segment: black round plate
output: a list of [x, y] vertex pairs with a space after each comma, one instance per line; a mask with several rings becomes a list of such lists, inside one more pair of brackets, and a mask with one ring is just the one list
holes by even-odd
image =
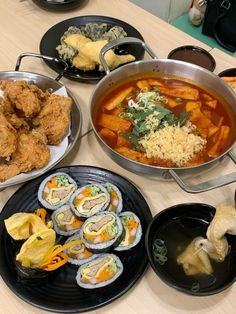
[[[134, 27], [123, 21], [113, 18], [105, 16], [89, 15], [91, 16], [82, 16], [69, 19], [63, 21], [57, 24], [52, 27], [45, 33], [40, 42], [40, 53], [45, 55], [58, 58], [58, 54], [56, 48], [60, 43], [60, 39], [66, 30], [71, 26], [75, 26], [79, 27], [84, 25], [87, 23], [106, 23], [110, 27], [117, 25], [123, 27], [128, 37], [134, 37], [144, 41], [142, 36]], [[92, 82], [96, 82], [104, 77], [105, 73], [97, 70], [89, 71], [82, 71], [71, 67], [66, 71], [64, 75], [70, 79], [79, 81]], [[139, 45], [135, 44], [127, 44], [119, 47], [118, 54], [120, 50], [124, 54], [131, 54], [135, 56], [136, 60], [141, 60], [144, 55], [144, 48]], [[44, 60], [49, 67], [58, 73], [61, 73], [63, 70], [63, 66], [62, 64]]]
[[[30, 304], [45, 310], [61, 313], [79, 313], [95, 309], [111, 302], [118, 298], [130, 289], [142, 275], [148, 263], [144, 243], [144, 236], [148, 225], [152, 218], [150, 210], [145, 200], [138, 190], [128, 181], [122, 177], [110, 171], [103, 169], [90, 166], [72, 166], [61, 168], [49, 172], [36, 179], [31, 181], [20, 188], [8, 201], [4, 207], [0, 215], [0, 273], [7, 286], [19, 297]], [[140, 243], [135, 247], [129, 251], [113, 252], [119, 256], [124, 266], [124, 270], [121, 276], [114, 282], [106, 287], [99, 288], [91, 290], [80, 288], [76, 283], [75, 277], [77, 272], [77, 267], [68, 263], [53, 274], [50, 280], [42, 281], [35, 280], [27, 285], [18, 279], [14, 264], [15, 254], [15, 245], [5, 228], [4, 220], [17, 212], [32, 212], [36, 209], [41, 206], [37, 198], [37, 192], [41, 181], [50, 174], [57, 171], [61, 171], [65, 172], [75, 179], [79, 187], [93, 182], [97, 182], [101, 183], [110, 182], [116, 185], [121, 191], [123, 198], [123, 211], [133, 211], [140, 219], [142, 225], [143, 233]]]

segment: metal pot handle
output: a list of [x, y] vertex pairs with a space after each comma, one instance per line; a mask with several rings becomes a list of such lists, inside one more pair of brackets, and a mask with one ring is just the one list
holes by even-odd
[[[189, 193], [199, 193], [209, 191], [216, 188], [235, 182], [236, 182], [236, 172], [231, 173], [227, 175], [204, 182], [190, 187], [181, 179], [175, 171], [171, 169], [170, 171], [169, 169], [169, 173], [180, 187], [185, 191]], [[229, 156], [234, 163], [236, 163], [236, 156], [233, 152], [229, 152], [227, 155]]]
[[157, 57], [153, 51], [146, 43], [141, 40], [137, 38], [131, 37], [124, 37], [126, 38], [117, 39], [110, 42], [104, 46], [102, 48], [99, 54], [99, 57], [102, 64], [107, 75], [110, 73], [110, 70], [105, 60], [104, 56], [107, 51], [119, 45], [126, 44], [138, 44], [142, 46], [145, 50], [153, 59], [157, 59]]
[[30, 57], [34, 57], [39, 58], [46, 60], [53, 61], [58, 63], [62, 63], [64, 65], [64, 69], [62, 71], [55, 79], [57, 81], [59, 81], [64, 74], [67, 70], [69, 66], [65, 61], [61, 59], [48, 56], [43, 55], [36, 53], [28, 52], [27, 52], [20, 54], [20, 55], [17, 60], [15, 68], [15, 71], [19, 71], [20, 66], [22, 58], [30, 56]]

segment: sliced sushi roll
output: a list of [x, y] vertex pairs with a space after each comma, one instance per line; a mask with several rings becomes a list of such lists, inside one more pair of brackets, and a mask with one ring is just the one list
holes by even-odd
[[89, 251], [85, 246], [81, 238], [79, 233], [78, 233], [67, 239], [68, 240], [64, 243], [69, 243], [73, 241], [75, 242], [73, 246], [65, 250], [65, 252], [68, 257], [68, 262], [72, 263], [70, 264], [81, 265], [90, 261], [94, 259], [100, 255], [96, 254], [95, 254]]
[[62, 235], [69, 236], [79, 231], [84, 222], [84, 220], [82, 220], [75, 216], [72, 211], [69, 204], [65, 204], [54, 211], [51, 217], [53, 222], [53, 226], [56, 233]]
[[80, 232], [81, 238], [88, 249], [94, 252], [106, 252], [115, 247], [118, 246], [123, 236], [123, 226], [119, 217], [114, 213], [105, 211], [87, 219], [83, 225]]
[[117, 214], [119, 214], [121, 212], [123, 204], [122, 196], [120, 190], [113, 184], [108, 182], [104, 184], [104, 185], [108, 192], [110, 196], [110, 202], [108, 208], [105, 210], [114, 212]]
[[116, 255], [112, 254], [103, 254], [94, 260], [79, 267], [76, 278], [77, 283], [80, 287], [88, 289], [100, 288], [108, 285], [115, 281], [123, 272], [123, 265], [120, 259]]
[[54, 210], [66, 203], [77, 188], [77, 184], [76, 183], [70, 176], [65, 173], [61, 172], [57, 172], [44, 179], [41, 183], [39, 187], [38, 194], [38, 198], [41, 204], [45, 207], [49, 209]]
[[127, 250], [137, 245], [141, 238], [142, 234], [142, 229], [140, 221], [138, 217], [133, 212], [127, 211], [122, 213], [119, 216], [121, 220], [122, 224], [124, 228], [124, 234], [123, 238], [118, 247], [115, 248], [116, 251], [120, 251]]
[[104, 210], [108, 205], [110, 201], [110, 196], [108, 192], [105, 187], [104, 187], [100, 184], [89, 184], [77, 190], [71, 198], [70, 201], [71, 208], [75, 215], [79, 217], [87, 218], [92, 216], [100, 211]]

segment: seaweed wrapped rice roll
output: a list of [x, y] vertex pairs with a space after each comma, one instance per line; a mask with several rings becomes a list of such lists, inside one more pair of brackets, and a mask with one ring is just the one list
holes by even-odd
[[127, 211], [122, 213], [119, 216], [121, 220], [125, 232], [123, 238], [118, 247], [115, 248], [116, 251], [120, 251], [127, 250], [137, 245], [141, 238], [142, 234], [142, 229], [140, 221], [138, 217], [133, 212]]
[[118, 246], [122, 238], [123, 234], [123, 227], [120, 218], [114, 213], [105, 211], [91, 217], [86, 220], [81, 229], [81, 238], [88, 249], [95, 252], [106, 252], [112, 248]]
[[101, 256], [88, 263], [85, 264], [80, 267], [79, 268], [77, 273], [76, 280], [79, 286], [83, 288], [92, 289], [107, 286], [113, 282], [122, 274], [123, 270], [123, 264], [117, 256], [113, 254], [102, 254]]
[[113, 184], [108, 182], [104, 184], [110, 196], [110, 202], [108, 207], [106, 210], [114, 212], [117, 214], [118, 214], [121, 212], [123, 204], [122, 196], [120, 190]]
[[92, 216], [100, 211], [104, 210], [108, 205], [110, 201], [110, 197], [108, 191], [100, 184], [89, 184], [77, 190], [71, 198], [70, 201], [71, 208], [75, 215], [79, 217], [87, 218]]
[[57, 234], [63, 235], [65, 236], [69, 236], [79, 231], [84, 222], [84, 221], [75, 216], [71, 210], [70, 205], [66, 204], [65, 204], [53, 212], [52, 216], [51, 216], [53, 223], [54, 230], [55, 230]]
[[72, 263], [70, 264], [81, 265], [90, 261], [94, 259], [99, 256], [96, 254], [94, 254], [87, 249], [84, 244], [80, 237], [80, 234], [78, 233], [67, 239], [68, 240], [64, 243], [68, 243], [74, 241], [75, 241], [75, 244], [67, 249], [66, 248], [65, 252], [68, 257], [68, 262]]
[[77, 184], [76, 183], [70, 176], [65, 173], [61, 172], [58, 172], [53, 174], [46, 178], [42, 181], [39, 187], [38, 194], [38, 198], [41, 204], [45, 207], [49, 209], [54, 210], [68, 202], [69, 199], [74, 192], [77, 188]]

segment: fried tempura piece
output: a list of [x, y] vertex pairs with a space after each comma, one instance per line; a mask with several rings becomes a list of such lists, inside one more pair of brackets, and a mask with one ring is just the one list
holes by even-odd
[[44, 167], [48, 163], [50, 159], [50, 151], [45, 142], [45, 137], [37, 132], [26, 133], [19, 134], [17, 146], [16, 151], [12, 154], [11, 161], [7, 164], [0, 164], [0, 181], [4, 181], [22, 172], [28, 172], [34, 169], [40, 169]]
[[85, 71], [91, 71], [95, 69], [96, 67], [96, 62], [95, 62], [80, 54], [78, 54], [73, 58], [72, 65], [78, 69]]
[[79, 49], [81, 46], [82, 45], [88, 42], [89, 42], [93, 41], [91, 39], [80, 34], [72, 34], [68, 36], [64, 39], [64, 41], [66, 44], [71, 46], [77, 49]]
[[[104, 71], [103, 67], [100, 61], [99, 54], [102, 47], [108, 43], [108, 40], [102, 40], [92, 41], [88, 38], [80, 34], [71, 34], [63, 41], [67, 44], [77, 49], [78, 53], [73, 59], [72, 64], [77, 68], [86, 71], [94, 70], [97, 65], [99, 66], [99, 71]], [[116, 55], [113, 50], [109, 50], [105, 55], [105, 59], [110, 69], [113, 69], [124, 63], [130, 62], [135, 60], [134, 56], [130, 54], [126, 55]]]
[[35, 120], [33, 121], [34, 125], [38, 126], [37, 131], [41, 133], [46, 135], [49, 144], [54, 145], [58, 145], [62, 140], [67, 133], [69, 127], [70, 121], [70, 114], [72, 106], [72, 99], [68, 97], [56, 95], [51, 95], [48, 99], [45, 105], [40, 112]]
[[5, 82], [1, 81], [1, 87], [4, 91], [4, 95], [19, 112], [23, 116], [27, 118], [31, 118], [38, 114], [44, 102], [48, 96], [47, 92], [45, 93], [40, 89], [36, 86], [32, 84], [29, 84], [25, 81], [11, 81]]
[[1, 112], [0, 114], [0, 157], [7, 158], [9, 158], [11, 155], [16, 149], [17, 143], [17, 135], [16, 131], [12, 126], [7, 120]]

